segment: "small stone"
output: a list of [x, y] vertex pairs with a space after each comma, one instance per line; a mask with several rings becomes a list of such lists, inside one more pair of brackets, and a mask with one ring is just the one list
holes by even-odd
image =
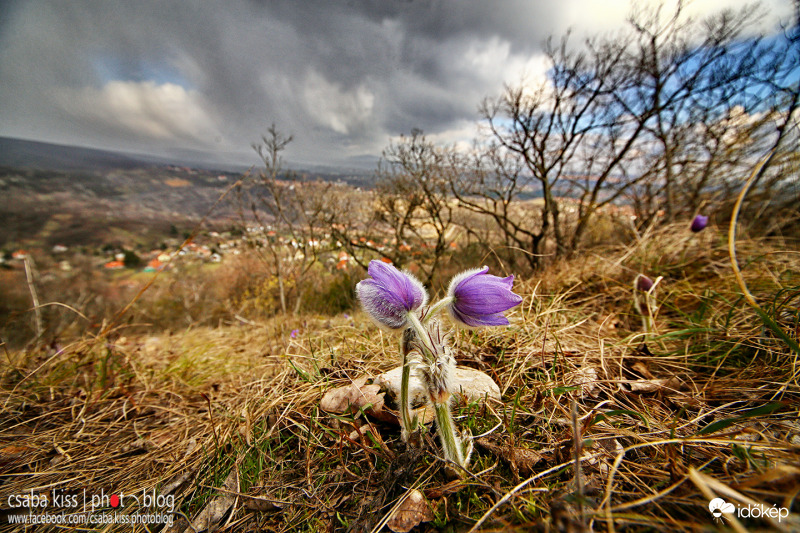
[[[501, 393], [499, 387], [490, 376], [483, 372], [468, 367], [456, 367], [454, 374], [454, 392], [457, 396], [461, 396], [466, 402], [482, 401], [487, 397], [500, 401]], [[399, 395], [402, 372], [401, 366], [377, 376], [374, 382], [387, 392], [391, 397], [396, 399]], [[424, 405], [427, 401], [427, 396], [422, 381], [412, 373], [409, 382], [409, 396], [412, 405]]]
[[423, 493], [417, 489], [411, 489], [409, 494], [392, 514], [386, 525], [393, 533], [406, 533], [410, 531], [421, 523], [433, 521], [435, 517]]

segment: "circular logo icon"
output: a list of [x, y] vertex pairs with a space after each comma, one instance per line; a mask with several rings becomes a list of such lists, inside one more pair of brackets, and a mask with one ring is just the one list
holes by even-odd
[[720, 518], [722, 514], [730, 514], [735, 512], [735, 507], [733, 504], [725, 502], [722, 498], [713, 498], [709, 503], [709, 510], [715, 518]]

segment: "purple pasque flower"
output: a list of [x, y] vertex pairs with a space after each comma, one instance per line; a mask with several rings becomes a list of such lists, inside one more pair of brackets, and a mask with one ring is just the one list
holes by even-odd
[[708, 217], [700, 214], [697, 214], [693, 220], [690, 228], [693, 233], [697, 233], [703, 230], [707, 226], [708, 222]]
[[649, 277], [642, 274], [638, 274], [636, 278], [636, 282], [635, 284], [637, 289], [643, 292], [647, 292], [654, 286], [654, 281]]
[[368, 273], [371, 278], [360, 281], [356, 286], [357, 296], [366, 312], [378, 325], [396, 330], [406, 327], [408, 319], [407, 314], [418, 309], [427, 303], [427, 293], [422, 283], [410, 274], [400, 271], [394, 266], [378, 260], [372, 260], [368, 266]]
[[511, 291], [513, 285], [514, 275], [504, 278], [488, 274], [488, 266], [480, 268], [468, 270], [454, 277], [451, 282], [448, 289], [448, 297], [452, 299], [448, 305], [448, 309], [452, 317], [457, 321], [469, 327], [509, 325], [509, 320], [502, 314], [507, 310], [521, 303], [523, 298]]

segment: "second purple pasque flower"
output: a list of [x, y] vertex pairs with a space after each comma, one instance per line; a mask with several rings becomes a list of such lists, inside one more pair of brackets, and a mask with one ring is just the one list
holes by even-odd
[[374, 259], [368, 266], [368, 273], [371, 278], [360, 281], [356, 286], [356, 294], [364, 309], [377, 324], [395, 330], [404, 328], [408, 321], [408, 313], [416, 310], [427, 303], [427, 293], [421, 282], [411, 275], [400, 271], [392, 265]]
[[495, 326], [508, 325], [509, 321], [503, 313], [522, 302], [522, 297], [512, 292], [514, 275], [504, 278], [488, 274], [488, 266], [483, 268], [468, 270], [458, 275], [453, 278], [448, 289], [448, 296], [451, 300], [448, 305], [448, 309], [452, 317], [459, 322], [469, 327]]
[[643, 292], [647, 292], [653, 287], [654, 283], [652, 279], [645, 275], [641, 274], [637, 274], [635, 281], [635, 286], [638, 290]]
[[707, 226], [708, 222], [708, 217], [700, 214], [696, 215], [691, 224], [690, 229], [693, 233], [697, 233], [703, 230]]

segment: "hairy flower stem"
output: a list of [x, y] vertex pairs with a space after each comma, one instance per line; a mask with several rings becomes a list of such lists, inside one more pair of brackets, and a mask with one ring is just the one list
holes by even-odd
[[402, 367], [399, 404], [402, 425], [401, 432], [401, 437], [404, 442], [409, 442], [417, 429], [417, 421], [416, 417], [412, 418], [410, 411], [410, 406], [409, 387], [411, 368], [413, 362], [409, 361], [408, 354], [410, 351], [410, 343], [415, 333], [423, 347], [423, 351], [429, 353], [423, 354], [426, 358], [433, 357], [434, 350], [427, 333], [420, 321], [414, 312], [409, 312], [407, 316], [411, 327], [404, 332], [400, 345], [402, 357]]
[[433, 361], [435, 357], [436, 350], [433, 346], [428, 334], [425, 328], [415, 313], [409, 311], [408, 316], [409, 322], [421, 344], [423, 348], [423, 356], [426, 360]]
[[417, 421], [415, 416], [412, 420], [410, 412], [409, 386], [411, 366], [412, 362], [408, 360], [409, 346], [410, 339], [408, 338], [410, 331], [406, 329], [400, 342], [400, 349], [402, 356], [402, 368], [399, 407], [401, 418], [401, 437], [404, 442], [409, 442], [416, 429]]
[[650, 294], [645, 292], [644, 299], [644, 304], [640, 307], [639, 311], [642, 318], [643, 328], [645, 335], [649, 337], [653, 331], [653, 317]]
[[424, 322], [426, 323], [439, 312], [448, 305], [454, 301], [454, 298], [450, 296], [443, 298], [434, 304], [429, 307], [425, 315]]
[[642, 324], [645, 335], [645, 339], [649, 338], [655, 331], [654, 317], [655, 313], [654, 291], [659, 283], [663, 278], [660, 276], [654, 281], [644, 291], [639, 285], [640, 275], [634, 281], [633, 289], [634, 305], [642, 320]]
[[463, 447], [461, 441], [456, 432], [449, 405], [449, 401], [440, 402], [436, 401], [434, 405], [436, 422], [445, 458], [446, 459], [455, 463], [466, 470], [466, 462]]

